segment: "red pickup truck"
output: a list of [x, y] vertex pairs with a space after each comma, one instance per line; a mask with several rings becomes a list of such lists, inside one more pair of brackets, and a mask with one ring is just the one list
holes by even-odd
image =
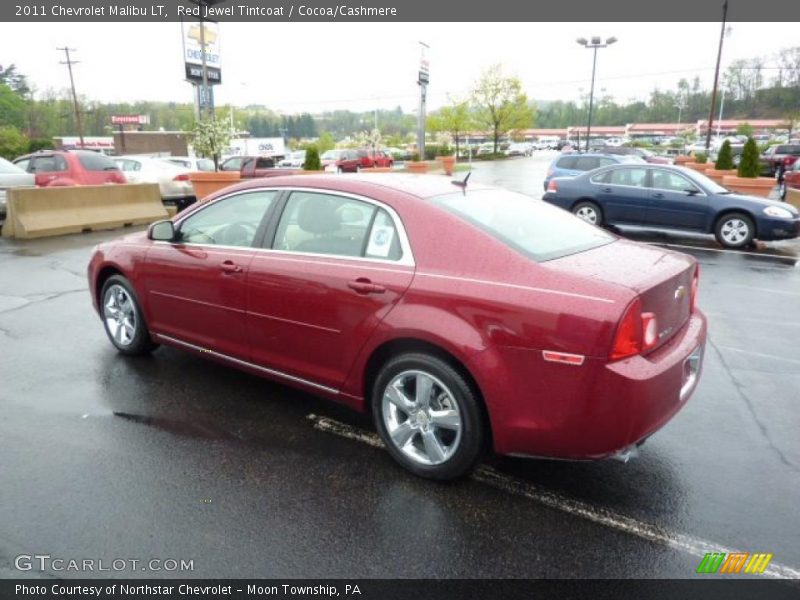
[[276, 160], [270, 157], [254, 156], [237, 156], [226, 159], [220, 166], [220, 171], [239, 171], [241, 179], [269, 177], [291, 174], [297, 172], [290, 169], [280, 169], [276, 168]]

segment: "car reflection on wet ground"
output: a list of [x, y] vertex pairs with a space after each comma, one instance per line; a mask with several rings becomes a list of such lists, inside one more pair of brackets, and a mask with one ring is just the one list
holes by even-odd
[[[93, 245], [123, 232], [105, 232], [34, 241], [0, 241], [0, 399], [0, 576], [18, 576], [12, 557], [37, 551], [67, 557], [174, 557], [195, 559], [191, 577], [693, 577], [704, 552], [728, 549], [774, 553], [771, 577], [800, 577], [797, 499], [800, 495], [799, 409], [800, 371], [800, 242], [782, 242], [742, 252], [721, 251], [711, 238], [626, 229], [625, 236], [692, 254], [702, 264], [699, 305], [708, 314], [710, 335], [701, 383], [686, 407], [629, 461], [569, 462], [490, 457], [474, 477], [446, 485], [418, 479], [398, 467], [376, 443], [370, 419], [324, 400], [164, 346], [147, 359], [118, 356], [107, 340], [86, 291], [85, 266]], [[475, 180], [496, 182], [540, 198], [543, 173], [550, 158], [535, 157], [476, 165]], [[61, 573], [65, 577], [108, 575]]]

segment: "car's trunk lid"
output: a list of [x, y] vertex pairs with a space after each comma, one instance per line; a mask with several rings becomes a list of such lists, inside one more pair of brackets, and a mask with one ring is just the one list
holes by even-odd
[[651, 351], [667, 342], [688, 320], [690, 313], [692, 280], [695, 269], [695, 260], [687, 255], [632, 242], [620, 240], [596, 248], [543, 263], [545, 266], [577, 276], [597, 280], [627, 288], [638, 294], [642, 302], [642, 311], [655, 313], [657, 321], [657, 340]]

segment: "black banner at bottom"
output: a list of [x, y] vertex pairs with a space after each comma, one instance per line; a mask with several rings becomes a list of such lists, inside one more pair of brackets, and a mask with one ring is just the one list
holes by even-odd
[[365, 600], [406, 600], [527, 599], [547, 598], [574, 599], [670, 599], [736, 600], [740, 599], [787, 600], [800, 598], [800, 581], [755, 580], [751, 579], [675, 580], [420, 580], [409, 579], [389, 580], [361, 579], [300, 580], [143, 580], [106, 580], [102, 579], [46, 580], [19, 579], [15, 580], [0, 580], [0, 598], [30, 598], [58, 600], [112, 599], [116, 600], [229, 598], [242, 600], [330, 598]]

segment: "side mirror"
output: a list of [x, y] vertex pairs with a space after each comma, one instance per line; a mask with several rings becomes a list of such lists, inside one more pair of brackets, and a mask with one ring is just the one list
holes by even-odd
[[175, 230], [173, 222], [169, 220], [161, 220], [163, 221], [158, 221], [150, 225], [148, 229], [148, 239], [155, 241], [173, 241], [175, 237]]

